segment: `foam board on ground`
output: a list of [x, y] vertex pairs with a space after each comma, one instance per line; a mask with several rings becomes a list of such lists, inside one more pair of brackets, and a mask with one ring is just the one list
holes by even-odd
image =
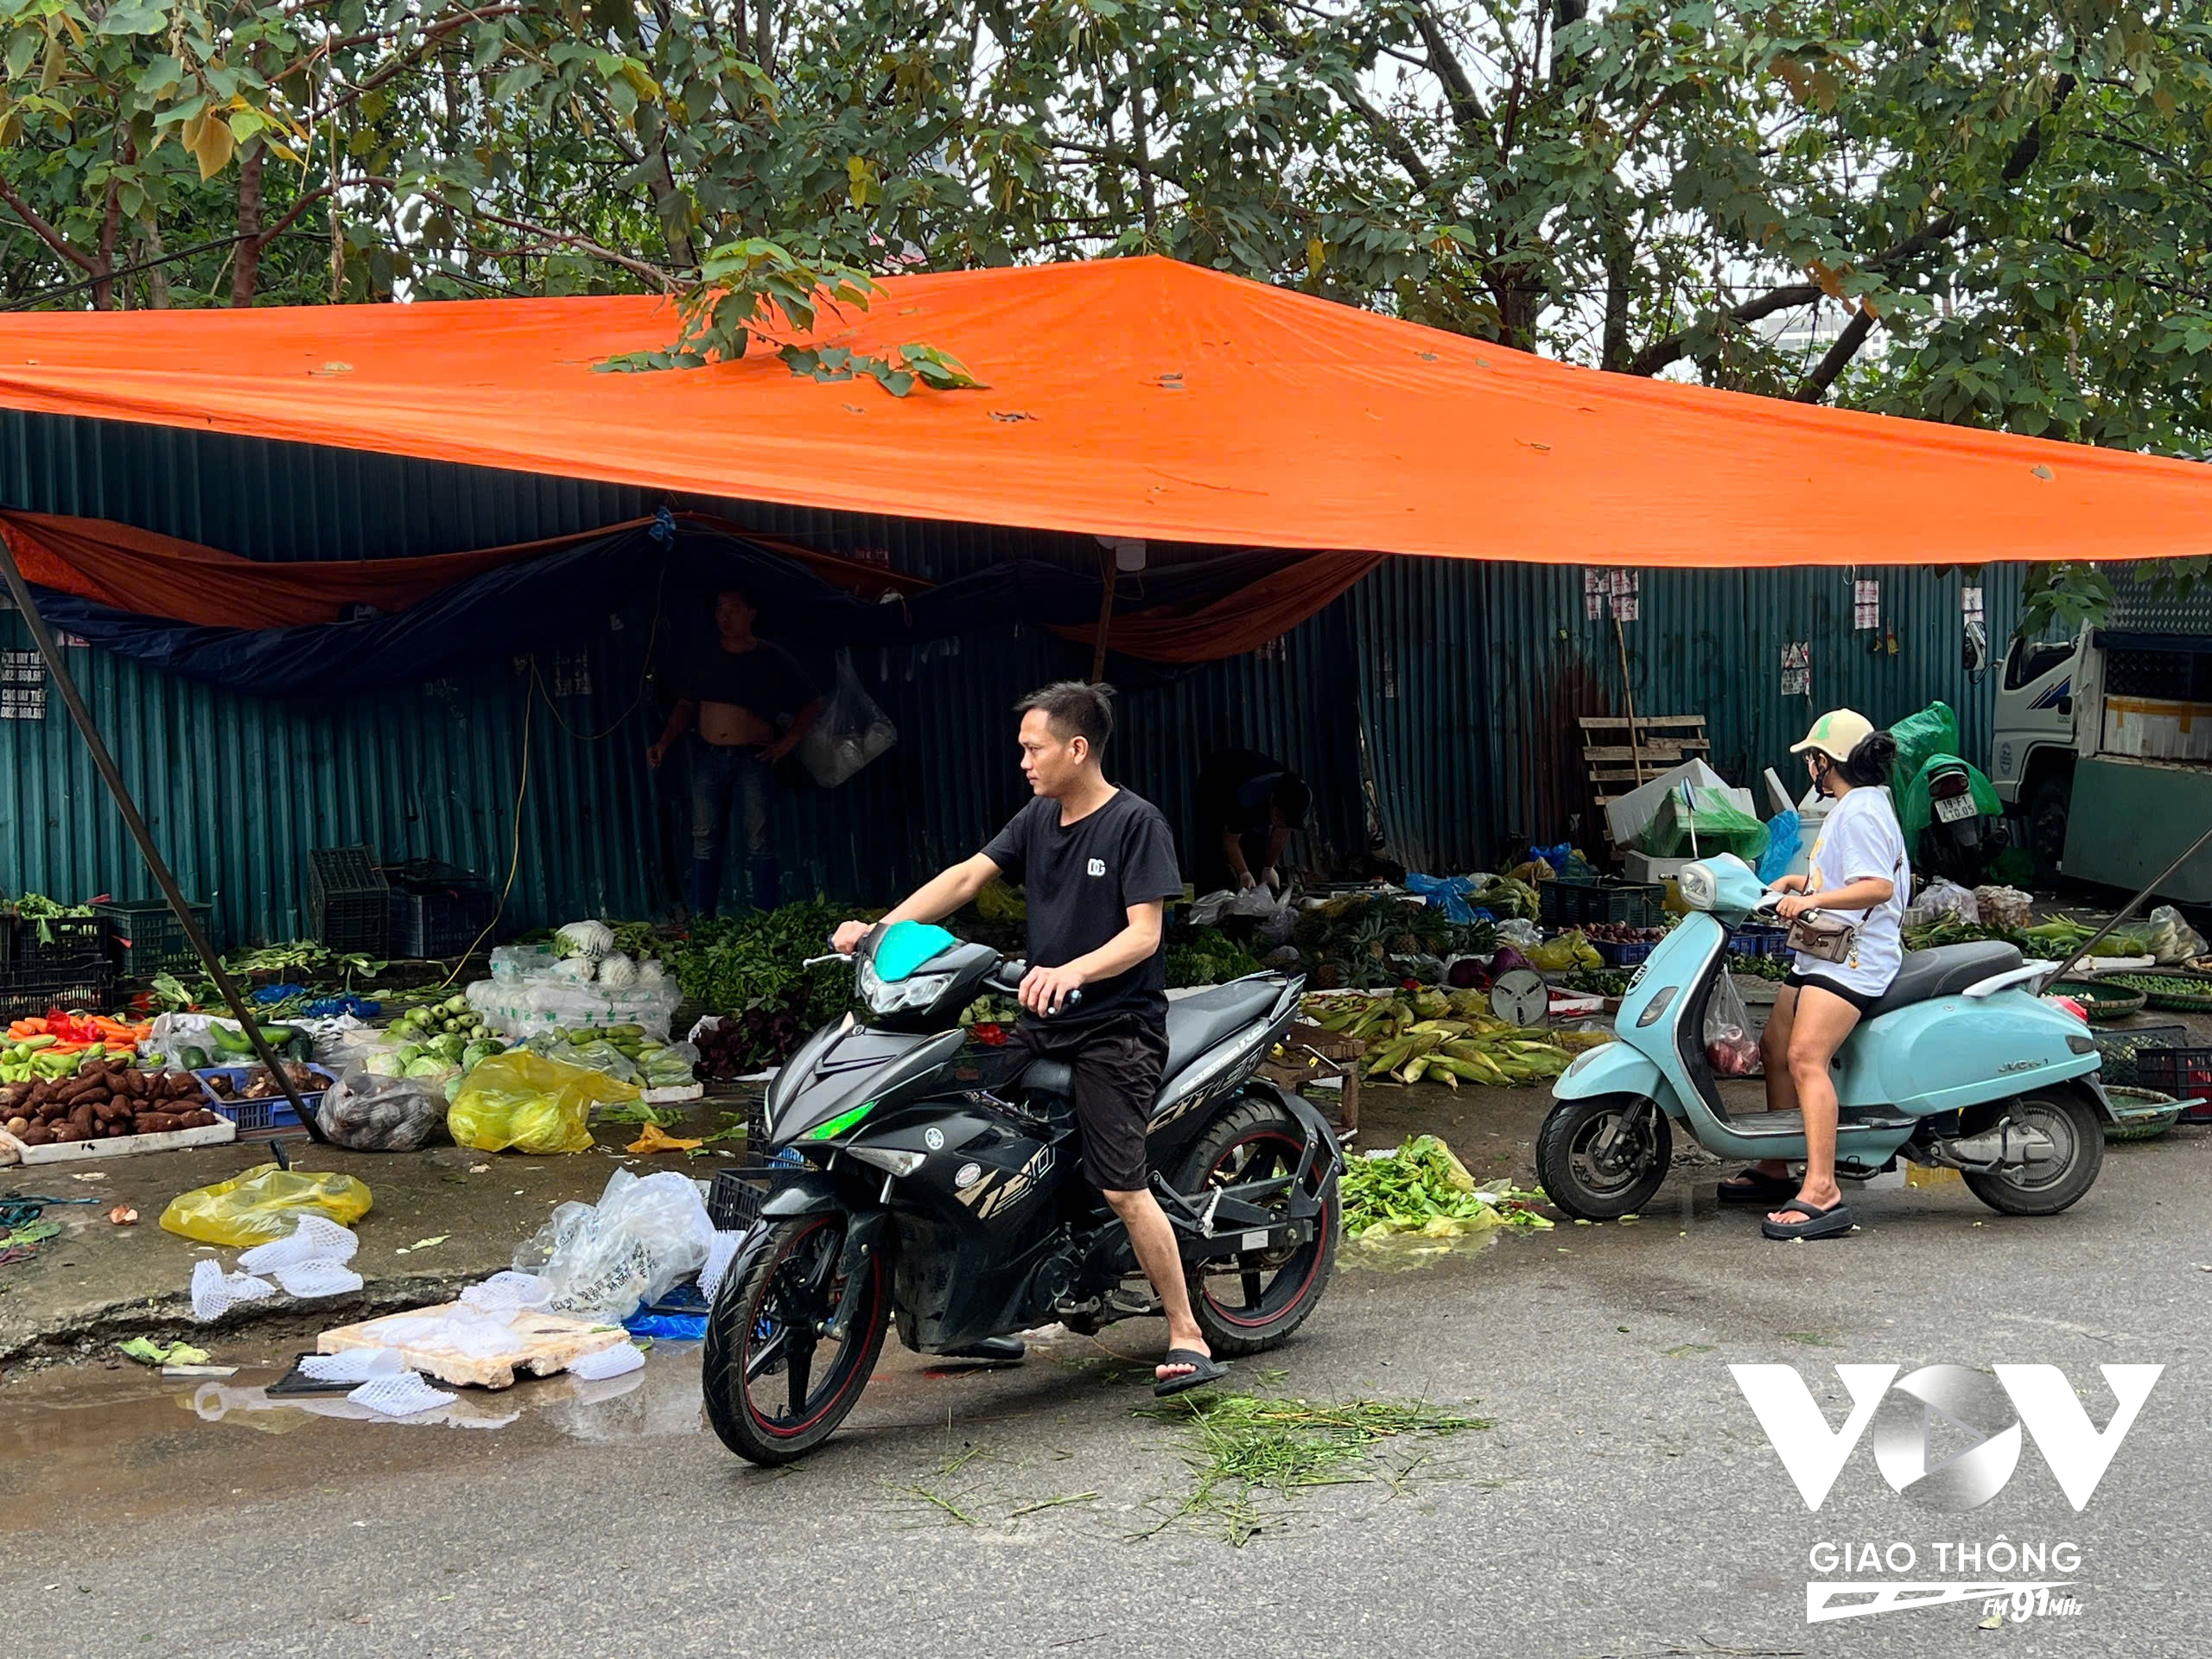
[[1667, 772], [1606, 804], [1605, 810], [1608, 834], [1616, 846], [1624, 846], [1635, 840], [1656, 815], [1669, 791], [1688, 782], [1700, 789], [1724, 790], [1727, 798], [1747, 812], [1757, 813], [1751, 791], [1730, 785], [1726, 779], [1700, 760], [1691, 760]]
[[[511, 1386], [518, 1370], [543, 1376], [564, 1370], [581, 1356], [618, 1345], [629, 1339], [626, 1332], [618, 1325], [597, 1325], [549, 1313], [524, 1311], [512, 1320], [517, 1340], [512, 1350], [487, 1357], [471, 1356], [442, 1344], [397, 1344], [406, 1365], [444, 1382], [499, 1389]], [[390, 1319], [451, 1314], [460, 1307], [456, 1302], [334, 1328], [318, 1336], [318, 1351], [327, 1353], [394, 1345], [378, 1335], [376, 1327]]]
[[236, 1123], [226, 1119], [213, 1125], [182, 1130], [34, 1146], [28, 1145], [0, 1128], [0, 1164], [20, 1162], [26, 1166], [63, 1163], [178, 1149], [231, 1141], [237, 1137]]

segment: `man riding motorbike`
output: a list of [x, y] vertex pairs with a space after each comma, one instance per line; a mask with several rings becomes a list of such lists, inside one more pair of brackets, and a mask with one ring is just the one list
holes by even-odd
[[[1032, 1058], [1049, 1058], [1070, 1065], [1084, 1174], [1120, 1218], [1168, 1323], [1168, 1351], [1155, 1370], [1155, 1392], [1174, 1393], [1222, 1376], [1193, 1314], [1173, 1228], [1150, 1191], [1146, 1130], [1166, 1056], [1164, 902], [1183, 892], [1171, 831], [1156, 807], [1104, 779], [1101, 755], [1113, 728], [1109, 686], [1065, 681], [1041, 689], [1019, 704], [1020, 762], [1035, 797], [981, 853], [942, 872], [887, 913], [884, 922], [940, 920], [968, 903], [995, 876], [1025, 887], [1029, 969], [1019, 989], [1023, 1011], [1014, 1039]], [[847, 921], [832, 938], [838, 951], [854, 950], [868, 925]]]

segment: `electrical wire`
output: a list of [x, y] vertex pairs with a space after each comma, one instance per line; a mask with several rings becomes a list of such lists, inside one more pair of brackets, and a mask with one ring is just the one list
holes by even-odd
[[435, 988], [439, 992], [448, 988], [499, 921], [518, 872], [522, 832], [522, 812], [530, 775], [531, 742], [535, 696], [526, 696], [521, 747], [521, 763], [513, 811], [513, 832], [510, 868], [493, 915], [458, 959], [451, 973]]

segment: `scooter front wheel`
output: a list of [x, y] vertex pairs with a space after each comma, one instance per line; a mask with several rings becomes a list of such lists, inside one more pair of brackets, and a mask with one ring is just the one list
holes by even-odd
[[1637, 1211], [1659, 1190], [1671, 1162], [1671, 1128], [1664, 1113], [1647, 1096], [1612, 1094], [1562, 1102], [1553, 1109], [1540, 1130], [1536, 1146], [1538, 1178], [1551, 1204], [1573, 1217], [1594, 1221], [1615, 1219]]

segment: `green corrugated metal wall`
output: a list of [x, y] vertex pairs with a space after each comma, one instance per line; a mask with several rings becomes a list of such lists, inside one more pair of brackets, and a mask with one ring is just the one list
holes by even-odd
[[[583, 912], [651, 914], [673, 901], [684, 850], [681, 768], [650, 776], [642, 763], [652, 699], [639, 696], [652, 605], [587, 621], [580, 642], [526, 659], [348, 704], [261, 700], [186, 683], [93, 651], [70, 653], [130, 782], [187, 888], [213, 899], [232, 938], [287, 937], [304, 931], [307, 849], [365, 840], [387, 858], [435, 856], [504, 876], [515, 843], [514, 802], [527, 747], [529, 773], [511, 919], [523, 926]], [[1191, 777], [1209, 748], [1239, 742], [1274, 752], [1314, 783], [1321, 835], [1340, 851], [1364, 843], [1363, 763], [1391, 849], [1414, 868], [1474, 868], [1512, 833], [1555, 840], [1586, 805], [1574, 715], [1620, 711], [1619, 670], [1610, 624], [1584, 619], [1580, 569], [1401, 559], [1265, 652], [1171, 675], [1127, 666], [1115, 774], [1160, 804], [1188, 842]], [[641, 515], [664, 502], [639, 490], [200, 434], [0, 412], [0, 503], [121, 520], [265, 560], [411, 556], [552, 536]], [[1898, 570], [1644, 573], [1641, 620], [1626, 628], [1638, 710], [1707, 715], [1721, 770], [1744, 779], [1783, 760], [1808, 715], [1777, 690], [1783, 642], [1814, 640], [1815, 703], [1847, 702], [1886, 721], [1943, 695], [1966, 716], [1969, 754], [1985, 749], [1990, 692], [1960, 670], [1959, 577]], [[1020, 802], [1007, 707], [1033, 684], [1084, 667], [1083, 655], [1039, 629], [861, 655], [856, 666], [902, 731], [899, 747], [841, 791], [791, 791], [777, 813], [788, 887], [881, 899], [980, 842]], [[143, 897], [151, 887], [55, 698], [43, 724], [0, 721], [0, 890]], [[1007, 556], [1095, 557], [1084, 539], [672, 498], [793, 540], [940, 579]], [[1871, 656], [1850, 631], [1852, 574], [1878, 579], [1899, 654]], [[2012, 624], [2018, 572], [1986, 574], [1991, 634], [2000, 642]], [[19, 618], [0, 630], [26, 644]]]

